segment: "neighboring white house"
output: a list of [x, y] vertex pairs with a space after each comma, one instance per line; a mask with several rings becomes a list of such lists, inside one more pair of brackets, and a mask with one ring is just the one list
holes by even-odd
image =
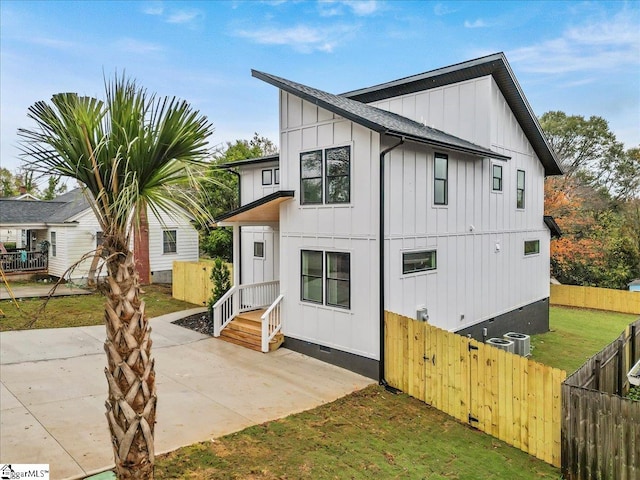
[[286, 347], [383, 379], [385, 310], [420, 318], [442, 328], [479, 338], [497, 336], [510, 331], [534, 333], [548, 330], [549, 242], [557, 227], [551, 218], [544, 218], [544, 177], [563, 173], [502, 52], [492, 55], [338, 96], [256, 70], [252, 75], [278, 88], [280, 93], [280, 156], [226, 164], [241, 174], [241, 207], [220, 217], [218, 224], [234, 227], [236, 286], [279, 280], [279, 314]]
[[[16, 246], [30, 255], [26, 262], [14, 261], [5, 256], [3, 268], [7, 271], [29, 271], [34, 269], [29, 267], [37, 264], [35, 256], [44, 246], [42, 242], [48, 242], [48, 265], [45, 272], [56, 277], [62, 277], [69, 268], [86, 254], [95, 250], [102, 240], [102, 232], [97, 220], [86, 199], [80, 189], [75, 189], [49, 201], [14, 199], [0, 199], [0, 241], [16, 242]], [[186, 218], [175, 218], [165, 214], [161, 222], [149, 211], [149, 258], [152, 283], [171, 283], [173, 261], [197, 261], [199, 256], [198, 233]], [[73, 269], [68, 278], [80, 282], [86, 281], [91, 265], [90, 258]]]

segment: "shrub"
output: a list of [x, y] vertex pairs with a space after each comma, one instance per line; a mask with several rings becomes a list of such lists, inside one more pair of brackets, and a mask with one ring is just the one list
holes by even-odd
[[230, 272], [222, 258], [216, 256], [210, 277], [213, 283], [212, 294], [208, 302], [209, 309], [231, 288]]
[[232, 262], [233, 242], [233, 234], [231, 229], [227, 228], [216, 228], [207, 234], [203, 234], [201, 241], [201, 247], [202, 251], [212, 258], [219, 257], [228, 262]]

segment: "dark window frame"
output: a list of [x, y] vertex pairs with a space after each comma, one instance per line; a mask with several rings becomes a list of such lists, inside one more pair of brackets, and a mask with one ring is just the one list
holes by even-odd
[[[496, 164], [492, 164], [492, 191], [497, 192], [503, 192], [503, 169], [502, 165]], [[496, 175], [496, 168], [499, 169], [499, 176]], [[498, 185], [496, 189], [496, 179], [498, 181]]]
[[[525, 240], [524, 243], [524, 255], [526, 256], [537, 255], [540, 253], [540, 241], [541, 240], [538, 239], [534, 240]], [[526, 248], [529, 246], [527, 245], [534, 246], [533, 250]]]
[[[431, 249], [427, 250], [420, 250], [406, 251], [402, 252], [402, 274], [406, 275], [437, 270], [437, 249]], [[407, 269], [406, 264], [407, 260], [406, 256], [411, 255], [416, 255], [418, 254], [429, 254], [432, 258], [433, 266], [428, 266], [412, 269]]]
[[[300, 297], [301, 301], [308, 302], [319, 305], [324, 305], [324, 258], [323, 251], [319, 250], [312, 250], [302, 249], [300, 257], [300, 277], [301, 281], [300, 286]], [[321, 276], [310, 275], [303, 272], [304, 258], [304, 253], [317, 254], [321, 255], [322, 269]], [[311, 278], [320, 280], [322, 285], [320, 293], [321, 298], [320, 301], [304, 297], [304, 292], [305, 278]]]
[[[261, 173], [262, 173], [262, 185], [264, 186], [268, 186], [273, 184], [273, 171], [270, 169], [263, 169]], [[267, 178], [265, 178], [265, 174], [268, 174]]]
[[[351, 301], [351, 271], [350, 252], [333, 252], [325, 251], [324, 283], [325, 291], [325, 304], [328, 306], [346, 309], [350, 309]], [[336, 277], [335, 278], [330, 276], [329, 267], [329, 255], [343, 256], [346, 257], [346, 263], [348, 268], [347, 273], [348, 277], [347, 279]], [[340, 284], [347, 283], [348, 294], [347, 297], [347, 304], [343, 305], [338, 303], [330, 303], [329, 298], [329, 285], [330, 281], [337, 282]]]
[[[518, 169], [517, 171], [516, 190], [516, 209], [525, 209], [526, 201], [525, 203], [526, 183], [526, 171]], [[522, 186], [520, 183], [520, 174], [522, 174]]]
[[[163, 231], [163, 255], [176, 254], [177, 252], [177, 230], [173, 229], [167, 229]], [[174, 238], [166, 238], [171, 234]], [[171, 246], [174, 246], [172, 251]]]
[[[333, 147], [324, 149], [324, 199], [326, 204], [346, 204], [350, 203], [351, 193], [351, 150], [350, 146], [342, 146], [338, 147]], [[331, 175], [329, 173], [329, 169], [328, 165], [329, 161], [329, 151], [346, 150], [348, 159], [347, 162], [347, 174]], [[331, 181], [340, 178], [346, 178], [347, 182], [348, 192], [347, 190], [346, 200], [340, 201], [331, 200], [330, 195], [329, 188]]]
[[[323, 152], [320, 148], [320, 150], [314, 150], [300, 153], [300, 201], [301, 205], [319, 205], [323, 204], [323, 173]], [[319, 160], [320, 166], [320, 176], [306, 177], [304, 176], [303, 163], [303, 156], [311, 154], [318, 154], [319, 152], [320, 156]], [[320, 197], [319, 201], [305, 201], [305, 194], [306, 190], [304, 186], [305, 181], [317, 180], [320, 179]]]
[[[448, 155], [444, 154], [436, 153], [434, 156], [434, 184], [433, 182], [434, 190], [433, 199], [434, 205], [443, 206], [448, 206]], [[442, 178], [437, 176], [437, 168], [438, 160], [445, 160], [445, 177]], [[439, 185], [442, 184], [444, 198], [442, 199], [437, 198], [437, 189], [436, 185]]]
[[265, 258], [265, 242], [263, 241], [254, 241], [254, 257], [257, 258]]
[[273, 171], [273, 178], [275, 186], [280, 184], [280, 170], [279, 168], [275, 168]]

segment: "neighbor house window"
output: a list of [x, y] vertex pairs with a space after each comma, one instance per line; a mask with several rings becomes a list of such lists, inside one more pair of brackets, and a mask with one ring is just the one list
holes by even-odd
[[525, 209], [525, 171], [521, 170], [517, 170], [517, 209]]
[[503, 170], [501, 165], [494, 164], [492, 167], [492, 191], [503, 191]]
[[279, 185], [280, 181], [280, 173], [279, 168], [275, 168], [274, 171], [274, 184]]
[[163, 254], [173, 253], [177, 253], [177, 241], [176, 243], [177, 235], [177, 230], [163, 230]]
[[322, 204], [322, 196], [322, 150], [317, 151], [301, 153], [301, 204]]
[[318, 303], [323, 303], [323, 251], [315, 251], [303, 250], [301, 253], [301, 299], [307, 301]]
[[437, 266], [437, 255], [435, 250], [427, 250], [429, 251], [407, 252], [403, 252], [403, 274], [413, 273], [431, 270], [435, 270]]
[[326, 304], [345, 308], [350, 308], [350, 253], [338, 253], [326, 252]]
[[57, 241], [56, 232], [51, 231], [50, 235], [51, 241], [51, 255], [56, 258], [57, 252]]
[[331, 148], [301, 154], [301, 204], [321, 204], [350, 203], [350, 146]]
[[301, 267], [301, 300], [344, 308], [350, 308], [350, 254], [341, 252], [330, 252], [302, 250], [301, 255], [302, 260]]
[[540, 241], [538, 240], [530, 240], [524, 242], [524, 255], [532, 255], [540, 253]]
[[254, 242], [254, 257], [264, 258], [264, 242]]
[[270, 185], [273, 183], [272, 180], [272, 172], [271, 168], [266, 170], [262, 170], [262, 185]]
[[439, 205], [448, 205], [448, 156], [441, 154], [435, 154], [434, 161], [434, 204]]

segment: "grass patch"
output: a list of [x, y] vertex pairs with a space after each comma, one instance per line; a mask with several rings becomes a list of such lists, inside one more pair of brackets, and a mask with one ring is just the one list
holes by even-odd
[[[56, 297], [51, 298], [42, 312], [38, 316], [36, 321], [31, 328], [36, 329], [102, 325], [104, 321], [104, 308], [105, 300], [103, 295], [99, 293], [88, 295]], [[142, 296], [146, 304], [146, 311], [149, 318], [177, 311], [194, 308], [198, 306], [171, 297], [171, 285], [152, 284], [143, 287], [144, 294]], [[11, 300], [0, 301], [0, 308], [6, 316], [0, 319], [0, 331], [22, 330], [29, 321], [37, 315], [44, 301], [41, 297], [33, 299], [19, 299], [20, 310], [18, 310]], [[64, 285], [60, 285], [59, 289], [65, 289]]]
[[620, 335], [627, 325], [636, 319], [637, 315], [585, 309], [551, 306], [550, 311], [550, 332], [532, 336], [531, 340], [533, 348], [531, 359], [564, 370], [569, 374], [575, 371], [590, 358]]
[[515, 448], [465, 425], [415, 399], [403, 394], [394, 395], [377, 386], [372, 386], [326, 405], [279, 420], [252, 427], [216, 440], [192, 445], [157, 458], [156, 479], [369, 479], [374, 478], [395, 479], [528, 479], [561, 478], [559, 470]]

